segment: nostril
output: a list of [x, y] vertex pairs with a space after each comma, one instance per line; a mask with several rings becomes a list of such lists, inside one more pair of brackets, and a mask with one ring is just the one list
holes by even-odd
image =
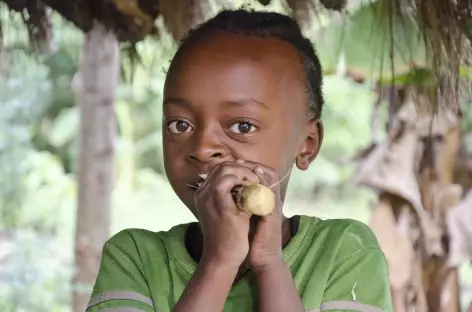
[[194, 161], [204, 162], [205, 163], [211, 161], [215, 159], [220, 159], [225, 157], [225, 154], [221, 152], [211, 152], [205, 151], [207, 152], [201, 151], [196, 151], [198, 152], [189, 153], [187, 157], [188, 157], [189, 160]]
[[223, 154], [221, 153], [214, 153], [212, 156], [212, 158], [222, 158], [223, 156]]

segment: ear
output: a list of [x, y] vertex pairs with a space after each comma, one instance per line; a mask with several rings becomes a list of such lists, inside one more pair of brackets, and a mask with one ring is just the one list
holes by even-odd
[[315, 120], [311, 120], [307, 125], [306, 137], [303, 141], [297, 156], [296, 161], [297, 168], [301, 170], [307, 170], [312, 161], [316, 158], [320, 150], [324, 134], [323, 131], [323, 125], [321, 120], [317, 119]]

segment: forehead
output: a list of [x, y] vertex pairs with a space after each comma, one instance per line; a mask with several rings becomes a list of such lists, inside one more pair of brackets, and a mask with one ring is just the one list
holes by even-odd
[[206, 100], [210, 97], [216, 100], [233, 100], [230, 98], [249, 97], [262, 102], [277, 100], [306, 103], [304, 75], [298, 51], [287, 42], [276, 38], [266, 38], [232, 35], [213, 35], [185, 47], [178, 55], [167, 78], [164, 92], [166, 96], [176, 96], [190, 98], [195, 101]]

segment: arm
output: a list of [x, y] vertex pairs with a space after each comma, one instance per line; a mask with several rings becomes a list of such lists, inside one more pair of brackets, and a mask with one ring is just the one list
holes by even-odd
[[288, 312], [301, 312], [305, 311], [300, 298], [293, 282], [291, 272], [288, 266], [281, 260], [280, 264], [263, 270], [258, 272], [256, 272], [259, 298], [259, 312], [275, 312], [279, 311]]
[[239, 267], [213, 261], [201, 261], [194, 274], [174, 309], [173, 312], [183, 312], [202, 311], [209, 312], [216, 311], [221, 312], [223, 308]]

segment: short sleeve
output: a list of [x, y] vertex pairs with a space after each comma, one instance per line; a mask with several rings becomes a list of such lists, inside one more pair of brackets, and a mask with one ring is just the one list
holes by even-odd
[[154, 311], [154, 306], [150, 294], [148, 285], [143, 273], [143, 268], [135, 241], [129, 232], [126, 230], [120, 232], [108, 240], [103, 248], [99, 271], [86, 312], [96, 312], [105, 310], [110, 312], [121, 311], [144, 311], [142, 312]]
[[324, 293], [320, 310], [323, 311], [354, 311], [369, 312], [392, 311], [392, 306], [388, 267], [386, 259], [377, 242], [374, 235], [366, 225], [356, 222], [351, 225], [345, 234], [344, 240], [339, 249], [337, 258], [331, 270], [327, 285]]

